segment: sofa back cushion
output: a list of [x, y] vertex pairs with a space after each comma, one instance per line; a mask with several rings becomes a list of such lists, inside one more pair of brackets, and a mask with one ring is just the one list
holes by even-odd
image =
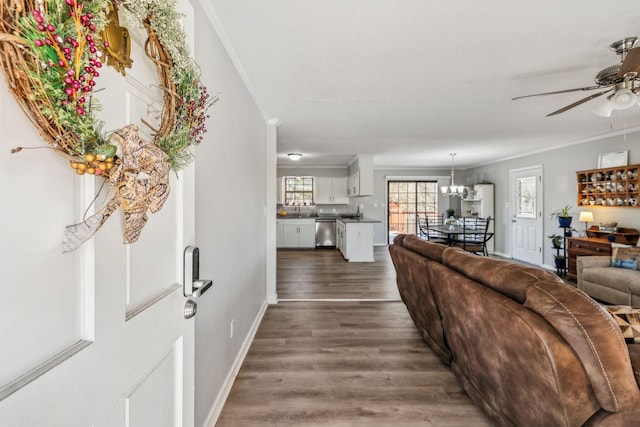
[[446, 344], [439, 312], [435, 302], [427, 273], [430, 264], [436, 263], [419, 254], [395, 244], [388, 247], [396, 272], [396, 280], [399, 292], [403, 301], [417, 328], [430, 348], [437, 354], [444, 363], [449, 364], [451, 357], [450, 352]]
[[439, 244], [427, 241], [413, 235], [404, 235], [402, 239], [400, 245], [424, 257], [437, 262], [442, 262], [442, 254], [447, 247], [443, 244]]
[[527, 288], [541, 280], [563, 283], [561, 279], [553, 273], [540, 268], [516, 263], [511, 261], [479, 256], [469, 253], [457, 248], [447, 248], [442, 255], [443, 264], [515, 300], [520, 303], [524, 302]]
[[428, 270], [437, 305], [441, 313], [447, 343], [452, 353], [452, 369], [463, 378], [462, 382], [472, 398], [489, 413], [493, 413], [501, 419], [500, 425], [528, 426], [541, 425], [541, 414], [544, 414], [545, 425], [581, 425], [600, 407], [589, 385], [589, 379], [579, 358], [558, 332], [538, 314], [524, 307], [512, 299], [439, 263]]
[[605, 410], [615, 412], [640, 406], [640, 391], [635, 380], [626, 344], [621, 332], [610, 314], [600, 305], [582, 291], [563, 283], [541, 281], [527, 288], [525, 306], [541, 315], [555, 328], [572, 347], [585, 367], [598, 401]]

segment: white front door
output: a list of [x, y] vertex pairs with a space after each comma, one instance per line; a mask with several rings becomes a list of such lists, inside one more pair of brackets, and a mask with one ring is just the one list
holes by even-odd
[[[122, 210], [116, 211], [94, 237], [77, 250], [64, 254], [60, 251], [64, 226], [82, 221], [87, 210], [101, 207], [106, 198], [104, 189], [94, 202], [94, 197], [103, 182], [101, 178], [75, 175], [66, 161], [48, 149], [24, 150], [17, 154], [10, 154], [10, 149], [17, 145], [40, 146], [45, 145], [3, 84], [0, 90], [0, 127], [5, 135], [0, 153], [0, 225], [0, 272], [0, 424], [4, 427], [42, 426], [192, 426], [194, 421], [194, 319], [185, 319], [185, 299], [182, 288], [183, 253], [185, 246], [194, 244], [194, 172], [189, 169], [176, 176], [172, 172], [170, 197], [159, 212], [150, 215], [139, 240], [131, 245], [123, 245]], [[127, 82], [113, 70], [105, 69], [98, 83], [108, 89], [99, 93], [104, 108], [105, 130], [111, 131], [144, 118], [152, 122], [147, 79], [155, 79], [155, 73], [139, 66]], [[140, 64], [145, 59], [133, 58]]]
[[542, 166], [537, 166], [529, 168], [510, 170], [512, 233], [512, 258], [541, 266], [543, 261], [542, 254], [543, 231], [542, 218]]

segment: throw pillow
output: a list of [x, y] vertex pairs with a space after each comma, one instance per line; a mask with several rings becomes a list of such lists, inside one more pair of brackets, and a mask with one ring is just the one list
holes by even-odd
[[615, 306], [605, 305], [604, 308], [611, 314], [621, 330], [624, 338], [627, 343], [640, 343], [640, 308], [633, 308], [629, 306]]
[[630, 247], [626, 245], [612, 245], [611, 266], [616, 267], [636, 270], [640, 269], [640, 264], [638, 261], [640, 258], [640, 248], [634, 247]]

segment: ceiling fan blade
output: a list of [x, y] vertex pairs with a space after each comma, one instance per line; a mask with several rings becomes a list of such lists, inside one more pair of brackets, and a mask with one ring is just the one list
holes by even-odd
[[631, 49], [628, 51], [624, 61], [622, 64], [618, 73], [618, 77], [622, 78], [626, 73], [631, 72], [635, 72], [640, 74], [640, 47], [636, 47]]
[[580, 91], [586, 91], [591, 90], [600, 89], [607, 86], [602, 86], [599, 85], [595, 86], [591, 86], [579, 88], [571, 89], [542, 93], [527, 95], [512, 98], [512, 100], [516, 100], [524, 98], [539, 96], [559, 94]]
[[546, 117], [547, 117], [559, 114], [589, 101], [607, 93], [612, 91], [612, 89], [609, 89], [604, 91], [594, 94], [591, 95], [573, 103], [563, 108], [546, 115]]

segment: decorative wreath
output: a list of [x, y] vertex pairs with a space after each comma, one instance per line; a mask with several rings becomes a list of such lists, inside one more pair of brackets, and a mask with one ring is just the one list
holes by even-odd
[[[94, 216], [66, 229], [64, 250], [73, 250], [91, 236], [118, 206], [122, 206], [125, 216], [125, 243], [136, 241], [146, 219], [146, 210], [154, 212], [160, 209], [168, 194], [168, 170], [181, 170], [193, 161], [195, 147], [202, 141], [208, 109], [217, 99], [212, 99], [199, 80], [198, 68], [191, 58], [179, 20], [174, 0], [0, 0], [0, 62], [9, 88], [22, 108], [49, 146], [68, 160], [77, 175], [94, 174], [108, 179], [116, 194], [112, 200]], [[128, 21], [146, 29], [148, 38], [145, 44], [146, 54], [155, 64], [164, 101], [159, 128], [152, 128], [154, 139], [150, 142], [140, 139], [135, 125], [126, 126], [108, 136], [102, 133], [103, 124], [94, 114], [100, 107], [92, 92], [106, 60], [124, 74], [124, 67], [130, 67], [128, 31], [119, 26], [117, 9], [120, 5]]]

